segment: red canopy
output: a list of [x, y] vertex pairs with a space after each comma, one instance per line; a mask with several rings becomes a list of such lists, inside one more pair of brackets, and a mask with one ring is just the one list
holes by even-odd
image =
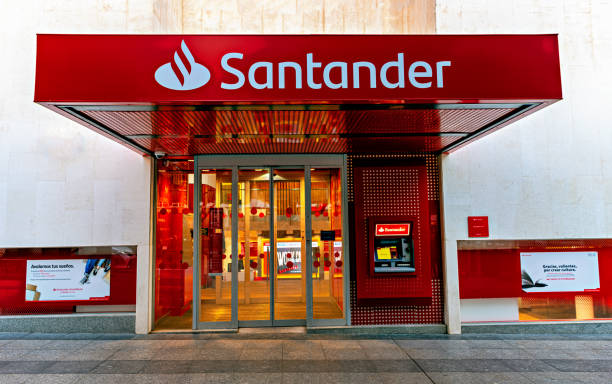
[[142, 153], [162, 151], [170, 155], [188, 155], [214, 153], [297, 153], [440, 152], [450, 151], [548, 105], [562, 98], [556, 35], [395, 36], [317, 35], [260, 36], [138, 35], [38, 35], [35, 101]]

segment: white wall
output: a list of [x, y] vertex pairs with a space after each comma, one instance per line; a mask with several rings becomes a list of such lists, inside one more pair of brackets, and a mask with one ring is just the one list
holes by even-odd
[[[467, 239], [467, 215], [488, 215], [491, 239], [576, 238], [598, 238], [612, 236], [612, 124], [608, 118], [612, 93], [612, 24], [609, 19], [612, 14], [612, 2], [601, 0], [539, 0], [504, 1], [470, 0], [437, 0], [437, 32], [450, 34], [499, 33], [558, 33], [564, 100], [442, 158], [443, 184], [444, 236], [449, 284], [456, 285], [456, 240]], [[449, 310], [458, 307], [457, 286], [449, 286]]]
[[2, 52], [0, 69], [0, 247], [36, 247], [102, 245], [138, 245], [138, 272], [140, 276], [137, 294], [137, 328], [141, 333], [148, 329], [149, 256], [150, 160], [125, 147], [38, 105], [33, 103], [35, 73], [36, 33], [150, 33], [176, 32], [172, 13], [154, 1], [101, 0], [97, 1], [2, 1], [0, 16], [0, 45]]

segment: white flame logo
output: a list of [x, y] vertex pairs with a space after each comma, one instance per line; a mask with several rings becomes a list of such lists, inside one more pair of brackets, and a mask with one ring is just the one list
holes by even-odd
[[174, 60], [159, 67], [155, 73], [155, 80], [164, 87], [174, 90], [192, 90], [200, 87], [206, 84], [210, 79], [210, 71], [204, 66], [196, 62], [183, 39], [181, 42], [181, 50], [174, 52]]

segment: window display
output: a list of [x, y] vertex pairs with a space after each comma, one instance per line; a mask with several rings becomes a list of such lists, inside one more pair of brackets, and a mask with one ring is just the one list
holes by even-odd
[[588, 239], [584, 240], [526, 240], [460, 241], [458, 255], [462, 322], [507, 321], [587, 320], [612, 318], [612, 247], [607, 240]]

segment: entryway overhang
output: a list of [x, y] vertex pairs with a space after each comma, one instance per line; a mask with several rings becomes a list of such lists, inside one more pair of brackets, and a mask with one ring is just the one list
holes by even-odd
[[34, 101], [147, 156], [161, 151], [169, 156], [190, 156], [198, 154], [310, 153], [351, 153], [450, 152], [560, 100], [562, 95], [557, 35], [38, 35], [35, 95]]

